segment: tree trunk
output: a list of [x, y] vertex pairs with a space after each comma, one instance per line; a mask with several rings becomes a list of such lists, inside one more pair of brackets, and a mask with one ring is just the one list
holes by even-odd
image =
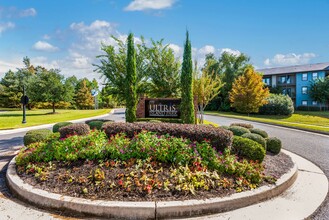
[[201, 106], [201, 124], [204, 124], [204, 107], [202, 103]]
[[52, 102], [52, 106], [53, 112], [51, 113], [55, 114], [55, 102]]

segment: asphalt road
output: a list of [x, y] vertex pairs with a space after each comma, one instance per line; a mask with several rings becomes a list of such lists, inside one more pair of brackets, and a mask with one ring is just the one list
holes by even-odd
[[[329, 136], [325, 135], [308, 132], [292, 129], [286, 128], [254, 122], [246, 121], [238, 119], [228, 118], [223, 117], [206, 115], [205, 119], [209, 121], [214, 122], [220, 125], [229, 125], [232, 123], [239, 122], [248, 123], [253, 125], [257, 128], [262, 129], [268, 132], [269, 136], [277, 137], [280, 138], [283, 144], [283, 148], [287, 150], [297, 154], [311, 161], [320, 167], [324, 172], [328, 179], [329, 175]], [[328, 194], [326, 200], [315, 214], [312, 217], [312, 219], [322, 220], [329, 219], [329, 196]]]
[[[319, 166], [323, 170], [327, 177], [329, 177], [329, 136], [292, 129], [284, 128], [281, 127], [254, 122], [245, 121], [238, 119], [227, 118], [223, 117], [206, 115], [204, 119], [223, 125], [229, 125], [235, 122], [243, 122], [253, 124], [257, 128], [267, 131], [270, 136], [274, 136], [280, 138], [283, 143], [283, 148], [299, 155], [311, 161]], [[5, 155], [10, 155], [20, 147], [23, 143], [22, 138], [27, 131], [17, 133], [0, 135], [0, 162], [8, 156]], [[312, 217], [312, 219], [322, 220], [325, 219], [329, 219], [329, 197], [327, 194], [327, 199], [319, 209]], [[117, 121], [124, 121], [124, 109], [119, 109], [105, 118]], [[2, 168], [2, 173], [5, 171]]]

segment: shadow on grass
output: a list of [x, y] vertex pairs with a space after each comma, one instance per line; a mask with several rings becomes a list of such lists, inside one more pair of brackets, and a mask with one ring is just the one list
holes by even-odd
[[[22, 113], [14, 113], [12, 114], [0, 114], [0, 118], [7, 117], [15, 117], [22, 116]], [[26, 116], [32, 117], [35, 116], [41, 116], [52, 115], [52, 112], [50, 113], [34, 114], [30, 113], [26, 113]]]

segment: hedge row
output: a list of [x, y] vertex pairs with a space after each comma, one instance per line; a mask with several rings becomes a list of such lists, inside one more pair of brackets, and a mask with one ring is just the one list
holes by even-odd
[[182, 120], [181, 119], [173, 118], [137, 118], [137, 122], [158, 122], [173, 123], [177, 123], [181, 124], [182, 122]]
[[160, 135], [164, 134], [168, 134], [172, 136], [178, 137], [182, 137], [187, 138], [193, 141], [201, 142], [205, 140], [209, 140], [212, 146], [216, 148], [218, 151], [222, 151], [226, 148], [230, 148], [231, 147], [233, 135], [230, 131], [216, 127], [210, 126], [202, 126], [190, 124], [183, 124], [161, 123], [106, 123], [102, 126], [107, 136], [109, 137], [118, 133], [124, 132], [128, 137], [132, 138], [135, 134], [140, 132], [143, 130], [154, 132]]

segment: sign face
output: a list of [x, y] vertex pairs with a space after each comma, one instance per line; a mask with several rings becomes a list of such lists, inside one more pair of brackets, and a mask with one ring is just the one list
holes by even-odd
[[153, 99], [155, 100], [149, 99], [151, 100], [145, 100], [145, 117], [156, 118], [179, 118], [180, 116], [179, 106], [181, 101], [178, 99], [171, 99], [173, 100], [167, 99]]
[[26, 96], [22, 96], [21, 99], [21, 104], [26, 105], [28, 104], [29, 100], [28, 96], [24, 95]]

